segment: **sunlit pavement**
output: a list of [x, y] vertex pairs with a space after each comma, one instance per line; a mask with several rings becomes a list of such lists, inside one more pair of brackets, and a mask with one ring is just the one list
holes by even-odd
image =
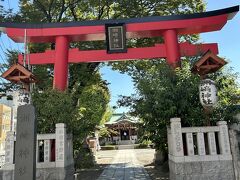
[[135, 179], [140, 180], [149, 180], [151, 179], [141, 163], [139, 163], [135, 155], [135, 153], [133, 149], [128, 149], [124, 150], [121, 150], [117, 151], [115, 156], [113, 160], [110, 165], [105, 168], [103, 172], [98, 179], [99, 180], [131, 180]]

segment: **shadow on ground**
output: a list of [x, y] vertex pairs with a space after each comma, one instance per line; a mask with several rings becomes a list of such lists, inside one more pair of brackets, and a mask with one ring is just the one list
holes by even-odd
[[156, 180], [168, 180], [169, 178], [169, 174], [168, 163], [163, 164], [161, 165], [157, 165], [153, 163], [149, 164], [148, 164], [144, 166], [145, 169], [148, 173], [151, 178], [151, 179]]
[[80, 169], [76, 171], [77, 180], [95, 180], [100, 176], [106, 166], [107, 168], [107, 166], [111, 164], [98, 165], [98, 164], [94, 166], [94, 167], [86, 169]]

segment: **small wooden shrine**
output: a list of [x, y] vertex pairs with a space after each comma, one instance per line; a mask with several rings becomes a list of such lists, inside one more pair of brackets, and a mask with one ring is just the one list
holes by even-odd
[[35, 83], [37, 80], [34, 74], [26, 68], [23, 66], [17, 63], [13, 65], [10, 68], [2, 74], [2, 77], [6, 79], [7, 80], [11, 81], [13, 83], [18, 84], [22, 84], [26, 91], [29, 91], [29, 84], [31, 83]]
[[203, 54], [203, 55], [193, 66], [191, 70], [193, 73], [198, 74], [202, 77], [203, 77], [207, 74], [216, 72], [218, 70], [224, 66], [224, 65], [228, 63], [223, 59], [218, 56], [210, 51], [209, 49], [207, 52]]

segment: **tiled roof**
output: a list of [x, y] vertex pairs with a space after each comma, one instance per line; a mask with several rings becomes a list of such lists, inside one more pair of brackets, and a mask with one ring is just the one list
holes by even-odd
[[104, 123], [107, 124], [114, 124], [118, 123], [122, 121], [128, 121], [132, 123], [139, 123], [139, 118], [131, 116], [127, 114], [123, 113], [119, 113], [117, 114], [113, 114], [108, 122]]

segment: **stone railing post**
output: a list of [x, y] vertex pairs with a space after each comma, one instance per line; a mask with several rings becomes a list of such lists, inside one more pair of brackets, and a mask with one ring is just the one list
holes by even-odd
[[216, 145], [215, 134], [214, 132], [208, 132], [207, 135], [208, 138], [209, 152], [210, 155], [216, 155], [217, 153]]
[[172, 138], [170, 143], [171, 143], [172, 152], [173, 156], [182, 156], [184, 155], [183, 150], [183, 142], [182, 138], [181, 123], [181, 119], [179, 118], [171, 118], [170, 121], [170, 126], [171, 136]]
[[193, 138], [193, 134], [191, 133], [186, 133], [186, 137], [187, 149], [188, 156], [194, 156], [194, 149]]
[[50, 140], [49, 139], [45, 139], [44, 142], [44, 162], [50, 162], [51, 147]]
[[56, 136], [56, 147], [55, 145], [56, 149], [55, 153], [56, 155], [56, 167], [65, 167], [66, 165], [66, 153], [67, 155], [66, 148], [67, 148], [66, 143], [67, 139], [66, 126], [64, 123], [59, 123], [57, 124], [56, 125], [56, 132], [55, 130]]
[[240, 178], [240, 164], [238, 163], [240, 158], [239, 148], [237, 135], [237, 131], [233, 129], [230, 129], [229, 131], [229, 135], [231, 150], [232, 155], [233, 159], [234, 170], [235, 176], [235, 180], [239, 180]]
[[224, 154], [223, 155], [225, 154], [227, 155], [231, 154], [230, 150], [229, 135], [228, 131], [227, 122], [225, 121], [218, 121], [217, 123], [217, 127], [218, 126], [220, 130], [218, 136], [219, 142], [220, 154]]
[[197, 135], [197, 143], [198, 151], [198, 155], [206, 155], [205, 145], [204, 136], [203, 132], [198, 132]]
[[15, 137], [14, 136], [14, 132], [12, 131], [8, 132], [7, 133], [6, 139], [5, 150], [5, 164], [8, 165], [13, 165], [14, 163], [14, 141]]

